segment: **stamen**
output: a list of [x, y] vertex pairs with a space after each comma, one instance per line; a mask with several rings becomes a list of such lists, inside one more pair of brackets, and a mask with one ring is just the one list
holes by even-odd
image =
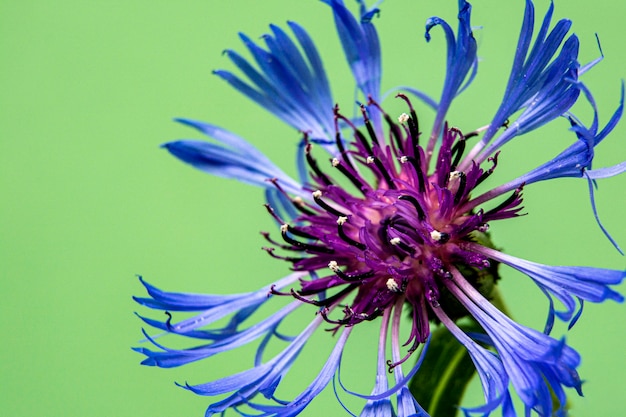
[[406, 221], [406, 220], [399, 216], [393, 216], [390, 220], [386, 225], [388, 228], [392, 228], [406, 235], [411, 235], [415, 234], [416, 230], [410, 225]]
[[334, 110], [336, 119], [337, 117], [347, 123], [353, 131], [355, 136], [359, 142], [365, 149], [367, 154], [373, 154], [372, 149], [370, 145], [365, 137], [356, 127], [351, 121], [340, 113], [337, 105]]
[[494, 171], [497, 166], [498, 161], [498, 157], [500, 152], [499, 150], [493, 157], [489, 157], [487, 160], [488, 162], [492, 162], [492, 167], [488, 170], [483, 173], [479, 178], [476, 183], [476, 187], [480, 184], [490, 176]]
[[268, 298], [270, 295], [287, 296], [291, 296], [291, 293], [281, 292], [283, 291], [276, 290], [276, 285], [272, 285], [269, 290], [267, 296], [268, 294]]
[[311, 210], [306, 207], [306, 204], [302, 198], [298, 196], [291, 198], [291, 201], [295, 208], [304, 214], [311, 216], [315, 216], [316, 214], [315, 212]]
[[365, 272], [353, 274], [347, 274], [341, 270], [337, 262], [333, 260], [329, 262], [328, 267], [333, 272], [343, 280], [349, 282], [357, 282], [370, 277], [374, 276], [374, 271], [372, 270]]
[[374, 163], [375, 159], [374, 157], [370, 156], [369, 155], [366, 159], [366, 164], [370, 164]]
[[343, 213], [327, 204], [321, 199], [322, 193], [320, 190], [317, 190], [312, 193], [312, 195], [314, 199], [317, 204], [328, 212], [336, 216], [345, 216], [347, 215]]
[[352, 184], [360, 191], [365, 194], [366, 186], [358, 177], [351, 172], [344, 166], [341, 163], [337, 158], [333, 158], [331, 161], [332, 166], [338, 169], [345, 177], [349, 179]]
[[[337, 320], [333, 320], [328, 317], [328, 309], [323, 309], [318, 312], [327, 323], [339, 325], [336, 327], [338, 328], [341, 326], [349, 323], [349, 317], [343, 319]], [[328, 329], [334, 332], [338, 329]]]
[[279, 191], [283, 195], [288, 198], [296, 209], [304, 214], [311, 215], [315, 215], [315, 213], [307, 208], [305, 203], [301, 197], [297, 196], [292, 198], [281, 186], [277, 178], [271, 178], [266, 181], [271, 182]]
[[374, 158], [374, 162], [376, 166], [382, 175], [390, 190], [391, 189], [396, 189], [395, 183], [393, 181], [389, 173], [385, 168], [382, 163], [378, 158]]
[[396, 246], [405, 252], [411, 255], [415, 254], [415, 249], [403, 242], [402, 242], [400, 238], [396, 237], [397, 238], [393, 238], [388, 242], [394, 246]]
[[463, 155], [465, 150], [466, 142], [467, 137], [461, 136], [456, 142], [453, 146], [451, 150], [451, 157], [453, 161], [451, 165], [451, 170], [455, 170], [459, 163]]
[[[308, 299], [301, 296], [304, 295], [310, 295], [316, 292], [310, 292], [301, 291], [297, 292], [292, 289], [292, 295], [299, 300], [321, 307], [325, 307], [329, 306], [333, 304], [337, 301], [341, 299], [360, 285], [359, 283], [352, 283], [337, 293], [330, 297], [317, 301]], [[317, 291], [318, 292], [322, 291]]]
[[445, 243], [450, 239], [450, 235], [449, 234], [444, 232], [440, 232], [436, 230], [434, 230], [430, 232], [430, 236], [432, 240], [436, 242], [441, 244]]
[[374, 271], [372, 270], [366, 272], [354, 274], [347, 274], [340, 270], [336, 270], [338, 271], [334, 271], [337, 275], [345, 281], [350, 282], [358, 282], [370, 277], [374, 276]]
[[394, 278], [390, 278], [386, 281], [386, 285], [389, 291], [394, 292], [400, 292], [400, 287]]
[[283, 239], [288, 243], [296, 247], [301, 248], [307, 251], [315, 252], [320, 253], [326, 253], [330, 254], [334, 253], [334, 250], [325, 246], [305, 243], [296, 240], [291, 237], [287, 234], [287, 230], [289, 230], [289, 226], [285, 224], [281, 226], [281, 235]]
[[393, 369], [398, 366], [405, 362], [413, 353], [413, 352], [417, 349], [412, 347], [404, 357], [397, 362], [392, 362], [391, 360], [387, 360], [386, 363], [388, 367], [388, 371], [389, 373], [393, 373]]
[[409, 107], [411, 116], [407, 120], [411, 141], [412, 146], [416, 154], [418, 152], [419, 140], [419, 122], [415, 111], [409, 99], [406, 95], [400, 93], [396, 95], [396, 98], [400, 98], [406, 102]]
[[276, 259], [283, 260], [289, 262], [295, 263], [303, 260], [307, 258], [295, 257], [287, 257], [278, 255], [273, 252], [275, 252], [275, 248], [267, 247], [262, 247], [262, 249], [272, 257]]
[[421, 160], [420, 153], [416, 151], [416, 157], [407, 157], [408, 162], [410, 162], [414, 169], [418, 178], [418, 190], [422, 193], [424, 193], [426, 188], [426, 182], [425, 178], [424, 173], [421, 168]]
[[525, 184], [522, 184], [505, 200], [497, 206], [494, 208], [486, 212], [484, 216], [486, 217], [495, 213], [496, 213], [501, 210], [512, 204], [519, 196]]
[[371, 140], [373, 144], [377, 145], [375, 146], [380, 146], [378, 139], [373, 127], [372, 123], [367, 114], [367, 110], [365, 106], [361, 104], [360, 108], [361, 110], [364, 122], [365, 125]]
[[264, 206], [270, 215], [279, 223], [284, 225], [285, 223], [276, 213], [272, 207], [267, 203], [265, 203]]
[[[345, 149], [341, 135], [338, 123], [338, 118], [335, 116], [334, 121], [336, 134], [335, 135], [335, 140], [337, 147], [341, 154], [343, 159], [348, 166], [354, 171], [354, 167]], [[338, 105], [335, 105], [334, 110], [335, 114], [338, 113], [339, 109]]]
[[424, 211], [419, 203], [417, 199], [412, 196], [408, 195], [403, 195], [398, 198], [398, 200], [409, 201], [414, 207], [417, 213], [418, 220], [422, 221], [425, 220], [426, 216]]
[[321, 171], [318, 165], [316, 160], [312, 157], [311, 152], [311, 144], [307, 143], [305, 147], [305, 154], [307, 162], [309, 166], [312, 170], [321, 180], [325, 185], [332, 185], [332, 181]]
[[[346, 234], [343, 228], [343, 224], [346, 222], [341, 222], [341, 224], [338, 220], [337, 225], [338, 223], [338, 233], [340, 238], [350, 245], [364, 251], [367, 247], [366, 245], [353, 239], [346, 235]], [[346, 216], [341, 216], [344, 217]]]
[[385, 112], [383, 110], [376, 101], [374, 101], [370, 96], [368, 103], [369, 104], [373, 105], [382, 113], [385, 120], [389, 127], [390, 132], [394, 139], [398, 151], [403, 153], [404, 149], [402, 137], [401, 130], [393, 121], [389, 115]]
[[398, 122], [403, 124], [406, 123], [409, 119], [409, 115], [405, 113], [402, 113], [398, 118]]
[[297, 251], [303, 251], [306, 249], [297, 247], [292, 246], [288, 246], [280, 243], [276, 241], [271, 238], [268, 232], [260, 232], [265, 239], [271, 244], [284, 250]]
[[[287, 232], [288, 231], [294, 235], [308, 239], [316, 240], [320, 239], [318, 237], [293, 227], [288, 224], [286, 224], [287, 228]], [[281, 226], [281, 231], [283, 230], [282, 227], [284, 226]]]
[[467, 180], [465, 173], [458, 171], [454, 171], [459, 174], [458, 175], [459, 181], [459, 185], [454, 198], [454, 205], [458, 205], [461, 199], [464, 195], [465, 190], [466, 186]]
[[[302, 296], [292, 288], [289, 295], [290, 295], [296, 299], [305, 303], [314, 305], [320, 307], [328, 305], [323, 302], [318, 301], [306, 298]], [[329, 299], [327, 299], [323, 301], [327, 301]], [[284, 294], [279, 294], [282, 295]]]

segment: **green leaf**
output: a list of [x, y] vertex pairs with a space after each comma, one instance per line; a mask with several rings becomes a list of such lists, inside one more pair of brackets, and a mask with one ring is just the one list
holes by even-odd
[[[432, 334], [429, 348], [419, 371], [411, 381], [408, 388], [422, 407], [433, 417], [452, 417], [457, 414], [466, 388], [476, 371], [473, 363], [467, 351], [445, 327], [440, 325]], [[466, 332], [483, 332], [478, 324], [473, 321], [467, 324], [458, 325]]]

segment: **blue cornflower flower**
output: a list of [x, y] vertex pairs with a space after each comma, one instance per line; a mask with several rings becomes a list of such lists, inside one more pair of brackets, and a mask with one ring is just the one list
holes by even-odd
[[[164, 332], [199, 339], [199, 345], [186, 349], [169, 348], [144, 331], [153, 347], [135, 349], [146, 356], [142, 364], [167, 368], [184, 365], [254, 342], [260, 343], [252, 369], [203, 384], [181, 386], [197, 394], [221, 398], [207, 408], [207, 417], [231, 409], [242, 415], [291, 416], [300, 413], [339, 373], [343, 348], [354, 326], [375, 320], [381, 324], [378, 346], [378, 364], [371, 394], [348, 392], [367, 400], [360, 416], [427, 416], [406, 386], [418, 370], [430, 340], [432, 322], [442, 323], [468, 351], [482, 382], [485, 405], [464, 410], [466, 415], [488, 415], [499, 407], [504, 416], [516, 416], [512, 400], [513, 390], [521, 400], [525, 415], [565, 415], [565, 389], [572, 388], [581, 394], [580, 355], [564, 341], [549, 336], [556, 317], [573, 325], [582, 313], [583, 302], [624, 301], [611, 287], [624, 281], [625, 271], [571, 266], [547, 266], [508, 255], [490, 246], [487, 231], [490, 222], [520, 216], [523, 188], [535, 182], [564, 177], [581, 177], [589, 181], [593, 204], [593, 182], [625, 172], [626, 162], [600, 170], [592, 167], [595, 147], [613, 130], [623, 113], [623, 97], [607, 124], [601, 129], [595, 99], [579, 77], [599, 60], [582, 67], [578, 61], [578, 37], [569, 33], [571, 21], [564, 19], [552, 26], [553, 4], [549, 9], [534, 39], [534, 4], [527, 0], [522, 27], [510, 76], [501, 102], [489, 124], [472, 132], [462, 132], [445, 121], [454, 98], [470, 85], [477, 73], [477, 46], [472, 32], [470, 3], [458, 0], [458, 31], [436, 16], [426, 23], [426, 40], [436, 26], [443, 30], [447, 43], [446, 77], [439, 102], [413, 87], [404, 89], [435, 110], [434, 124], [424, 142], [410, 97], [401, 92], [396, 95], [408, 109], [395, 120], [381, 107], [381, 54], [374, 19], [380, 11], [360, 0], [357, 17], [339, 0], [322, 0], [332, 9], [335, 25], [357, 88], [364, 98], [359, 117], [347, 117], [333, 101], [328, 79], [314, 42], [299, 24], [288, 22], [292, 35], [272, 24], [262, 47], [243, 34], [239, 35], [254, 60], [254, 64], [230, 49], [225, 53], [245, 77], [220, 69], [214, 74], [303, 134], [296, 160], [300, 179], [294, 180], [245, 140], [218, 126], [191, 120], [179, 120], [218, 142], [184, 140], [167, 143], [163, 146], [177, 158], [210, 174], [235, 179], [265, 189], [268, 213], [276, 220], [282, 243], [263, 233], [271, 246], [265, 249], [272, 257], [289, 262], [293, 273], [256, 291], [232, 296], [165, 292], [140, 279], [150, 297], [134, 299], [140, 304], [167, 312], [166, 322], [141, 317], [147, 324]], [[573, 143], [557, 156], [516, 179], [475, 196], [475, 190], [494, 173], [502, 146], [509, 141], [562, 116], [570, 120]], [[517, 324], [489, 302], [494, 282], [466, 271], [487, 271], [491, 278], [499, 262], [522, 272], [532, 279], [549, 299], [549, 315], [543, 332]], [[334, 348], [316, 378], [292, 401], [279, 400], [274, 393], [312, 334], [330, 323]], [[297, 336], [285, 336], [278, 328], [298, 308], [316, 308], [316, 316]], [[588, 127], [569, 111], [581, 97], [590, 103], [595, 117]], [[260, 307], [274, 301], [279, 296], [294, 300], [264, 319], [250, 323]], [[469, 314], [485, 332], [467, 334], [455, 321]], [[267, 359], [266, 347], [277, 339], [287, 344], [282, 351]], [[199, 312], [190, 318], [174, 323], [171, 312]], [[410, 311], [410, 329], [401, 333], [402, 316]], [[327, 170], [316, 160], [325, 151], [331, 163]], [[418, 362], [406, 370], [403, 365], [415, 352]], [[467, 141], [480, 136], [476, 145], [465, 153]], [[556, 310], [555, 298], [565, 309]], [[387, 377], [393, 369], [393, 382]]]

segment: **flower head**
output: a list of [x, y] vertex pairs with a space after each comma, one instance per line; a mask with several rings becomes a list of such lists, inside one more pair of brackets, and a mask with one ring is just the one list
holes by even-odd
[[[214, 71], [236, 89], [302, 133], [298, 164], [301, 180], [293, 180], [247, 141], [217, 126], [190, 120], [180, 120], [219, 142], [177, 141], [163, 145], [172, 155], [208, 173], [265, 188], [268, 214], [279, 224], [275, 233], [264, 233], [270, 256], [285, 261], [294, 272], [254, 293], [231, 295], [206, 295], [164, 292], [142, 280], [150, 296], [136, 301], [169, 314], [166, 322], [141, 317], [147, 324], [160, 330], [202, 340], [202, 344], [189, 349], [171, 349], [144, 333], [155, 348], [136, 348], [147, 357], [142, 364], [164, 367], [179, 366], [260, 340], [253, 368], [209, 383], [182, 386], [200, 395], [225, 396], [208, 407], [207, 416], [233, 409], [243, 414], [287, 416], [298, 414], [338, 373], [343, 349], [353, 328], [375, 321], [381, 324], [377, 373], [370, 396], [344, 390], [367, 400], [361, 416], [427, 415], [410, 393], [406, 384], [418, 370], [435, 324], [443, 324], [468, 351], [481, 379], [486, 403], [465, 413], [486, 415], [500, 406], [505, 416], [515, 415], [510, 388], [521, 398], [526, 413], [565, 415], [565, 388], [572, 388], [581, 394], [578, 353], [563, 341], [549, 336], [555, 317], [574, 324], [581, 314], [583, 302], [622, 301], [623, 297], [609, 287], [624, 280], [624, 271], [585, 267], [547, 266], [513, 257], [494, 248], [487, 231], [489, 223], [520, 216], [523, 188], [535, 182], [561, 177], [586, 177], [590, 182], [626, 171], [625, 165], [592, 170], [594, 149], [616, 125], [623, 111], [623, 99], [605, 127], [599, 130], [598, 113], [593, 96], [578, 77], [589, 68], [578, 63], [578, 38], [569, 32], [571, 22], [564, 19], [552, 26], [552, 4], [533, 42], [534, 12], [532, 1], [528, 0], [512, 69], [499, 107], [489, 125], [469, 132], [460, 131], [446, 118], [453, 101], [477, 75], [477, 46], [472, 32], [470, 3], [459, 0], [457, 33], [444, 20], [433, 16], [426, 23], [426, 40], [437, 25], [443, 30], [447, 43], [446, 77], [439, 102], [410, 87], [395, 96], [405, 104], [405, 112], [394, 118], [384, 110], [380, 94], [381, 56], [374, 20], [379, 10], [360, 1], [360, 15], [354, 16], [341, 0], [323, 0], [331, 9], [338, 34], [357, 87], [363, 98], [355, 118], [334, 103], [320, 55], [305, 29], [289, 21], [291, 35], [274, 25], [264, 38], [265, 48], [240, 35], [256, 66], [232, 50], [225, 53], [246, 78], [224, 70]], [[570, 119], [574, 143], [554, 158], [514, 180], [493, 189], [481, 192], [481, 184], [496, 172], [502, 145], [561, 116]], [[544, 333], [516, 323], [491, 303], [499, 262], [527, 274], [549, 298], [550, 311]], [[315, 380], [290, 402], [276, 398], [275, 391], [311, 335], [321, 326], [334, 333], [327, 338], [336, 345]], [[297, 336], [285, 336], [277, 329], [292, 312], [303, 306], [318, 312]], [[436, 111], [432, 128], [424, 136], [410, 94], [425, 102]], [[260, 306], [284, 296], [294, 301], [258, 323], [249, 322]], [[594, 122], [587, 128], [569, 109], [583, 96], [594, 110]], [[466, 315], [473, 318], [484, 331], [478, 334], [464, 332], [455, 322]], [[266, 359], [265, 347], [276, 338], [288, 342], [284, 350]], [[200, 312], [194, 317], [173, 323], [172, 311]], [[414, 354], [419, 360], [406, 373], [402, 368]], [[407, 330], [400, 332], [405, 310], [411, 317]], [[566, 308], [560, 312], [554, 305], [555, 298]], [[395, 373], [391, 387], [386, 373]], [[222, 328], [216, 323], [230, 317]], [[397, 397], [395, 410], [390, 398]]]

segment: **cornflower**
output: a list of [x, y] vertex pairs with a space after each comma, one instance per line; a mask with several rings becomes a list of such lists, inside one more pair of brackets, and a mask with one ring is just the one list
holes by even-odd
[[[470, 22], [471, 6], [466, 0], [458, 0], [458, 31], [436, 16], [426, 22], [426, 41], [434, 27], [442, 28], [447, 42], [446, 76], [439, 101], [414, 88], [405, 88], [395, 96], [405, 104], [407, 111], [394, 119], [382, 107], [380, 45], [373, 19], [380, 10], [359, 0], [359, 12], [356, 16], [339, 0], [321, 0], [331, 8], [337, 32], [362, 101], [357, 106], [358, 117], [349, 117], [334, 103], [325, 69], [312, 39], [298, 23], [287, 22], [292, 35], [272, 24], [263, 48], [243, 34], [239, 35], [257, 66], [231, 49], [225, 53], [245, 77], [220, 69], [214, 73], [302, 134], [297, 162], [299, 180], [291, 178], [250, 143], [221, 127], [193, 120], [178, 120], [216, 141], [181, 140], [162, 145], [175, 157], [209, 174], [238, 180], [265, 189], [267, 213], [277, 222], [277, 238], [265, 232], [268, 254], [291, 265], [292, 273], [254, 292], [230, 295], [213, 295], [164, 292], [140, 278], [150, 297], [134, 298], [140, 304], [167, 312], [166, 322], [142, 317], [147, 324], [166, 333], [198, 339], [200, 344], [187, 349], [171, 349], [144, 331], [153, 348], [135, 348], [147, 357], [142, 364], [166, 368], [180, 366], [255, 342], [260, 343], [252, 368], [208, 383], [180, 386], [200, 395], [221, 397], [207, 408], [207, 417], [231, 409], [242, 415], [287, 416], [297, 415], [337, 376], [345, 344], [355, 326], [370, 322], [380, 324], [377, 370], [371, 395], [354, 393], [340, 384], [343, 390], [367, 400], [360, 416], [428, 416], [407, 387], [427, 352], [433, 324], [443, 324], [468, 351], [481, 381], [485, 399], [484, 406], [463, 409], [466, 415], [487, 415], [499, 408], [504, 416], [516, 416], [511, 391], [521, 399], [524, 415], [566, 416], [566, 388], [582, 394], [578, 353], [563, 340], [549, 336], [556, 318], [574, 325], [582, 312], [583, 302], [624, 301], [610, 286], [623, 282], [625, 271], [581, 266], [547, 266], [508, 255], [495, 248], [487, 231], [490, 223], [520, 216], [523, 189], [536, 182], [564, 177], [579, 177], [588, 181], [593, 206], [594, 181], [625, 172], [626, 162], [604, 169], [592, 169], [595, 147], [611, 132], [622, 116], [624, 87], [620, 103], [604, 127], [600, 128], [597, 104], [580, 77], [602, 59], [581, 66], [578, 60], [579, 37], [569, 33], [571, 22], [564, 18], [552, 26], [553, 4], [549, 8], [534, 39], [535, 17], [533, 1], [527, 0], [512, 69], [500, 104], [488, 125], [464, 133], [445, 119], [454, 98], [470, 85], [478, 71], [477, 47]], [[481, 184], [495, 172], [503, 145], [560, 117], [570, 120], [573, 143], [554, 158], [511, 181], [487, 191], [480, 191]], [[491, 302], [500, 262], [529, 276], [549, 300], [549, 312], [543, 332], [516, 323]], [[293, 400], [278, 399], [276, 391], [313, 332], [324, 327], [334, 347], [315, 379]], [[315, 309], [315, 316], [295, 337], [278, 330], [286, 318], [299, 308]], [[424, 136], [410, 95], [427, 104], [434, 112], [434, 124]], [[289, 304], [258, 322], [250, 323], [260, 307], [281, 297], [293, 299]], [[585, 125], [569, 110], [581, 97], [590, 104], [594, 116], [590, 125]], [[466, 333], [456, 322], [470, 316], [483, 332]], [[267, 359], [266, 346], [279, 340], [287, 343], [279, 353]], [[199, 312], [193, 317], [174, 322], [171, 312]], [[408, 311], [410, 326], [402, 335], [401, 324]], [[325, 151], [329, 164], [317, 162]], [[597, 219], [608, 239], [618, 246]]]

